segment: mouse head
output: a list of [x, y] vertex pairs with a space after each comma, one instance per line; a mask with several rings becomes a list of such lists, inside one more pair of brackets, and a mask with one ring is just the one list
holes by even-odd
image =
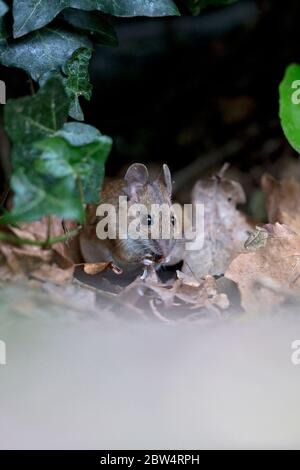
[[[147, 167], [144, 164], [136, 163], [130, 166], [127, 171], [124, 178], [126, 185], [124, 189], [130, 201], [138, 203], [144, 198], [151, 184], [149, 180], [149, 176]], [[158, 197], [161, 201], [161, 196], [167, 200], [171, 200], [172, 190], [172, 184], [170, 171], [168, 165], [164, 164], [162, 170], [162, 174], [160, 174], [158, 178], [152, 182], [153, 186], [160, 190]]]
[[145, 209], [138, 214], [139, 229], [141, 237], [135, 241], [139, 246], [141, 253], [148, 255], [158, 262], [167, 258], [174, 245], [174, 227], [176, 222], [172, 207], [171, 197], [172, 195], [172, 182], [169, 168], [165, 163], [160, 174], [156, 179], [151, 181], [146, 166], [136, 162], [129, 167], [124, 178], [125, 182], [124, 191], [128, 198], [128, 207], [137, 204], [141, 204]]

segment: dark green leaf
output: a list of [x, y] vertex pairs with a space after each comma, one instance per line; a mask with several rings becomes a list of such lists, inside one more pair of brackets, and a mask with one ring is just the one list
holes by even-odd
[[279, 87], [280, 97], [280, 108], [279, 112], [282, 126], [285, 135], [292, 147], [300, 154], [300, 66], [296, 64], [291, 64], [286, 70], [284, 78]]
[[4, 1], [2, 0], [0, 0], [0, 17], [4, 16], [7, 12], [8, 11], [8, 7]]
[[0, 219], [1, 224], [15, 224], [24, 221], [32, 221], [40, 219], [46, 215], [55, 215], [61, 218], [72, 219], [82, 222], [84, 218], [84, 209], [82, 205], [77, 184], [74, 178], [70, 177], [52, 178], [51, 175], [42, 175], [42, 177], [36, 172], [34, 167], [32, 172], [25, 172], [20, 168], [14, 172], [11, 181], [11, 186], [14, 192], [14, 207], [12, 212], [8, 213]]
[[83, 96], [86, 100], [90, 100], [92, 91], [92, 86], [89, 80], [89, 63], [92, 53], [92, 49], [80, 48], [74, 52], [72, 56], [63, 68], [63, 72], [67, 77], [64, 81], [66, 91], [71, 100], [69, 111], [69, 115], [73, 118], [80, 121], [84, 120], [83, 113], [79, 101], [79, 97]]
[[65, 124], [62, 130], [56, 133], [56, 135], [41, 142], [37, 143], [36, 147], [42, 152], [37, 165], [37, 170], [40, 174], [51, 175], [55, 177], [63, 176], [65, 177], [70, 176], [80, 183], [83, 192], [84, 202], [87, 203], [98, 202], [99, 198], [99, 193], [104, 175], [104, 164], [111, 149], [112, 141], [109, 137], [102, 135], [98, 130], [91, 126], [74, 122]]
[[61, 16], [70, 24], [74, 27], [88, 33], [92, 35], [94, 41], [100, 44], [111, 46], [118, 46], [118, 41], [116, 33], [110, 23], [105, 19], [99, 13], [95, 12], [92, 13], [75, 9], [69, 8], [65, 10], [64, 9]]
[[111, 143], [111, 138], [102, 135], [99, 130], [94, 127], [90, 125], [73, 122], [64, 124], [63, 128], [56, 132], [56, 136], [61, 136], [66, 140], [73, 146], [81, 146], [89, 144], [95, 142], [104, 142], [106, 141]]
[[3, 45], [0, 46], [0, 62], [5, 65], [24, 69], [34, 80], [39, 81], [44, 74], [50, 71], [60, 71], [66, 62], [72, 55], [75, 50], [81, 47], [91, 47], [90, 41], [85, 37], [78, 34], [58, 29], [51, 29], [45, 28], [29, 35], [22, 39], [15, 41], [7, 46]]
[[5, 126], [8, 134], [14, 145], [32, 144], [31, 143], [49, 136], [62, 127], [68, 116], [69, 99], [66, 95], [62, 81], [55, 77], [49, 79], [45, 85], [34, 95], [8, 101], [4, 109], [5, 113]]
[[235, 2], [238, 0], [185, 0], [185, 2], [193, 15], [198, 15], [202, 10], [203, 9], [209, 6], [221, 6], [230, 4]]
[[13, 168], [13, 176], [11, 180], [11, 186], [14, 192], [14, 201], [13, 211], [1, 219], [1, 223], [16, 223], [20, 221], [30, 221], [38, 219], [45, 215], [54, 214], [60, 217], [71, 218], [82, 221], [84, 212], [77, 182], [73, 175], [58, 175], [53, 171], [47, 173], [40, 171], [41, 151], [36, 142], [54, 135], [56, 131], [60, 129], [67, 118], [69, 105], [69, 100], [65, 92], [61, 79], [53, 77], [34, 95], [14, 100], [10, 100], [5, 107], [5, 121], [6, 129], [13, 144], [12, 158]]
[[26, 152], [26, 158], [14, 159], [14, 171], [11, 185], [14, 192], [14, 210], [2, 218], [0, 223], [17, 223], [21, 221], [28, 221], [37, 220], [43, 216], [53, 214], [61, 218], [69, 218], [82, 222], [84, 217], [84, 210], [83, 203], [98, 202], [101, 187], [104, 175], [104, 165], [111, 148], [112, 142], [110, 138], [101, 134], [98, 130], [91, 126], [74, 122], [64, 124], [61, 130], [44, 139], [34, 143], [31, 149], [30, 159], [28, 156], [29, 145], [21, 147], [20, 144], [15, 148], [18, 153]]
[[74, 0], [32, 0], [24, 2], [24, 0], [14, 0], [13, 12], [14, 20], [14, 37], [16, 38], [24, 35], [31, 31], [38, 29], [46, 25], [50, 22], [65, 8], [71, 7], [88, 11], [97, 10], [109, 14], [117, 16], [157, 16], [178, 15], [179, 13], [175, 3], [171, 0]]

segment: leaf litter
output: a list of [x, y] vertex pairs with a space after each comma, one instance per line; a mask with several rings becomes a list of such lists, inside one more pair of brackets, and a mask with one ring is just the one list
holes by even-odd
[[199, 278], [208, 275], [222, 275], [237, 252], [242, 249], [250, 231], [252, 231], [252, 227], [247, 221], [245, 216], [237, 209], [237, 205], [245, 203], [246, 199], [244, 191], [239, 183], [225, 178], [224, 174], [226, 166], [218, 174], [206, 181], [198, 181], [194, 187], [192, 193], [192, 204], [204, 204], [204, 243], [202, 248], [197, 251], [192, 250], [185, 253], [184, 260], [183, 271], [187, 273], [192, 273]]
[[[204, 204], [205, 239], [203, 249], [191, 252], [184, 251], [182, 257], [183, 263], [181, 269], [169, 267], [167, 276], [150, 268], [146, 278], [137, 277], [132, 279], [111, 263], [81, 263], [78, 243], [76, 236], [64, 243], [58, 243], [50, 247], [16, 244], [6, 240], [0, 241], [0, 273], [1, 281], [13, 280], [18, 286], [26, 281], [41, 294], [54, 296], [56, 301], [65, 303], [67, 311], [71, 305], [75, 311], [84, 317], [139, 319], [143, 321], [152, 319], [168, 324], [184, 321], [200, 321], [205, 322], [221, 318], [228, 318], [237, 313], [267, 313], [291, 300], [300, 302], [300, 186], [296, 179], [288, 177], [279, 182], [269, 175], [264, 175], [262, 179], [262, 189], [265, 193], [268, 218], [269, 223], [259, 226], [249, 222], [237, 206], [245, 202], [245, 196], [240, 183], [225, 178], [223, 170], [207, 181], [198, 181], [192, 191], [192, 203], [200, 202]], [[34, 242], [71, 232], [76, 227], [75, 223], [51, 217], [51, 224], [47, 217], [40, 221], [20, 224], [16, 227], [7, 227], [1, 231]], [[240, 298], [237, 302], [233, 297], [233, 286], [237, 287]]]

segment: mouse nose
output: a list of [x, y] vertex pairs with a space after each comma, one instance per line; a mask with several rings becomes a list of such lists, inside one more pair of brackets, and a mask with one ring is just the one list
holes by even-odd
[[166, 260], [166, 258], [168, 258], [173, 247], [175, 242], [174, 241], [173, 239], [162, 239], [158, 241], [159, 250], [161, 255], [161, 260]]

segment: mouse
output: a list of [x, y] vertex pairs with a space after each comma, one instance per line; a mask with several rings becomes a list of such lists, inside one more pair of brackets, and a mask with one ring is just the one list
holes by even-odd
[[[150, 178], [147, 167], [141, 163], [133, 163], [127, 170], [123, 178], [115, 178], [105, 181], [99, 196], [99, 204], [89, 204], [86, 209], [86, 221], [81, 231], [79, 240], [81, 253], [85, 263], [107, 262], [116, 265], [122, 270], [144, 268], [144, 276], [148, 268], [150, 266], [156, 270], [169, 261], [170, 256], [176, 242], [175, 237], [176, 215], [172, 210], [172, 182], [170, 170], [167, 164], [163, 164], [161, 173], [154, 179]], [[129, 235], [125, 240], [117, 235], [115, 239], [100, 239], [97, 235], [97, 226], [104, 216], [97, 215], [97, 208], [102, 204], [109, 204], [113, 206], [117, 217], [112, 219], [107, 213], [106, 218], [107, 223], [118, 225], [118, 217], [120, 209], [119, 202], [120, 195], [126, 201], [128, 209], [134, 204], [142, 204], [146, 211], [137, 217], [140, 231], [143, 237], [136, 239]], [[151, 208], [153, 204], [160, 206], [165, 205], [171, 210], [168, 214], [169, 234], [168, 238], [162, 235], [161, 226], [155, 238], [151, 234], [151, 228], [155, 221], [151, 212]], [[131, 220], [129, 217], [127, 222], [128, 226]]]

